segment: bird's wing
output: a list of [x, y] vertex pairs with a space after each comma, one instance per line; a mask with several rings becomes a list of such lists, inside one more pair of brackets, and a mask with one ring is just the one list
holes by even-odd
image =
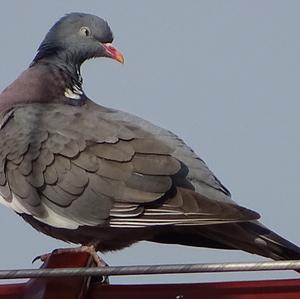
[[158, 138], [145, 127], [137, 125], [124, 119], [114, 120], [114, 112], [89, 103], [81, 107], [53, 104], [31, 104], [11, 110], [2, 121], [0, 133], [0, 185], [1, 201], [19, 213], [28, 214], [45, 223], [55, 227], [74, 229], [81, 225], [109, 225], [113, 227], [141, 227], [151, 225], [180, 224], [196, 225], [245, 221], [259, 218], [258, 214], [229, 202], [215, 200], [195, 191], [195, 187], [189, 180], [189, 167], [174, 155], [174, 148]]
[[197, 192], [211, 199], [234, 203], [231, 197], [230, 191], [224, 186], [207, 166], [205, 162], [188, 146], [184, 142], [184, 141], [170, 131], [155, 125], [139, 117], [122, 111], [114, 110], [111, 113], [106, 115], [108, 119], [113, 121], [124, 122], [127, 124], [131, 124], [134, 128], [141, 128], [154, 136], [159, 141], [172, 148], [172, 156], [184, 163], [188, 169], [187, 178]]

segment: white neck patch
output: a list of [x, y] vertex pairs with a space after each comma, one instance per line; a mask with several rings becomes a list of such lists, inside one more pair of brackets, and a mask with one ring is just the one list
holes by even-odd
[[75, 85], [71, 88], [73, 89], [67, 88], [65, 89], [64, 93], [65, 97], [72, 99], [79, 100], [80, 100], [82, 95], [83, 95], [83, 91], [81, 89], [78, 85]]

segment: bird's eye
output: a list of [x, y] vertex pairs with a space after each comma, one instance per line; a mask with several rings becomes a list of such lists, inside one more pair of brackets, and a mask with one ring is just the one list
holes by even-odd
[[91, 33], [89, 28], [84, 26], [80, 28], [80, 34], [84, 36], [89, 36]]

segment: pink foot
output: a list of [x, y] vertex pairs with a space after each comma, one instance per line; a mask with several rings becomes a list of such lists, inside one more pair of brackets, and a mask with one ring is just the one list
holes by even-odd
[[74, 248], [64, 248], [56, 249], [51, 253], [44, 254], [36, 257], [33, 259], [32, 263], [39, 259], [44, 262], [53, 254], [65, 253], [72, 252], [86, 252], [90, 254], [93, 259], [93, 260], [97, 267], [106, 267], [107, 265], [104, 260], [99, 257], [95, 249], [95, 247], [94, 245], [90, 245], [88, 246], [82, 246]]

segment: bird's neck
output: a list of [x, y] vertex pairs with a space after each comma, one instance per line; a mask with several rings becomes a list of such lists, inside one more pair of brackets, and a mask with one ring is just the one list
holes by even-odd
[[73, 70], [61, 64], [50, 63], [51, 61], [40, 60], [40, 61], [32, 63], [30, 67], [25, 71], [9, 86], [0, 94], [0, 112], [8, 109], [16, 105], [41, 102], [46, 103], [62, 103], [76, 106], [84, 104], [87, 98], [82, 89], [82, 80], [79, 72], [72, 73]]
[[72, 100], [82, 100], [85, 96], [82, 87], [82, 78], [80, 70], [81, 65], [83, 61], [78, 55], [74, 55], [74, 53], [69, 53], [65, 51], [59, 51], [54, 53], [56, 55], [42, 55], [39, 52], [30, 66], [31, 67], [38, 65], [48, 65], [50, 68], [58, 70], [64, 74], [65, 80], [65, 86], [64, 95], [68, 98]]
[[80, 71], [80, 67], [84, 60], [77, 54], [66, 51], [60, 49], [54, 50], [56, 49], [49, 49], [41, 48], [38, 52], [30, 66], [33, 66], [37, 64], [48, 64], [52, 66], [60, 69], [70, 76], [70, 77], [77, 85], [81, 87], [82, 83], [82, 79]]

